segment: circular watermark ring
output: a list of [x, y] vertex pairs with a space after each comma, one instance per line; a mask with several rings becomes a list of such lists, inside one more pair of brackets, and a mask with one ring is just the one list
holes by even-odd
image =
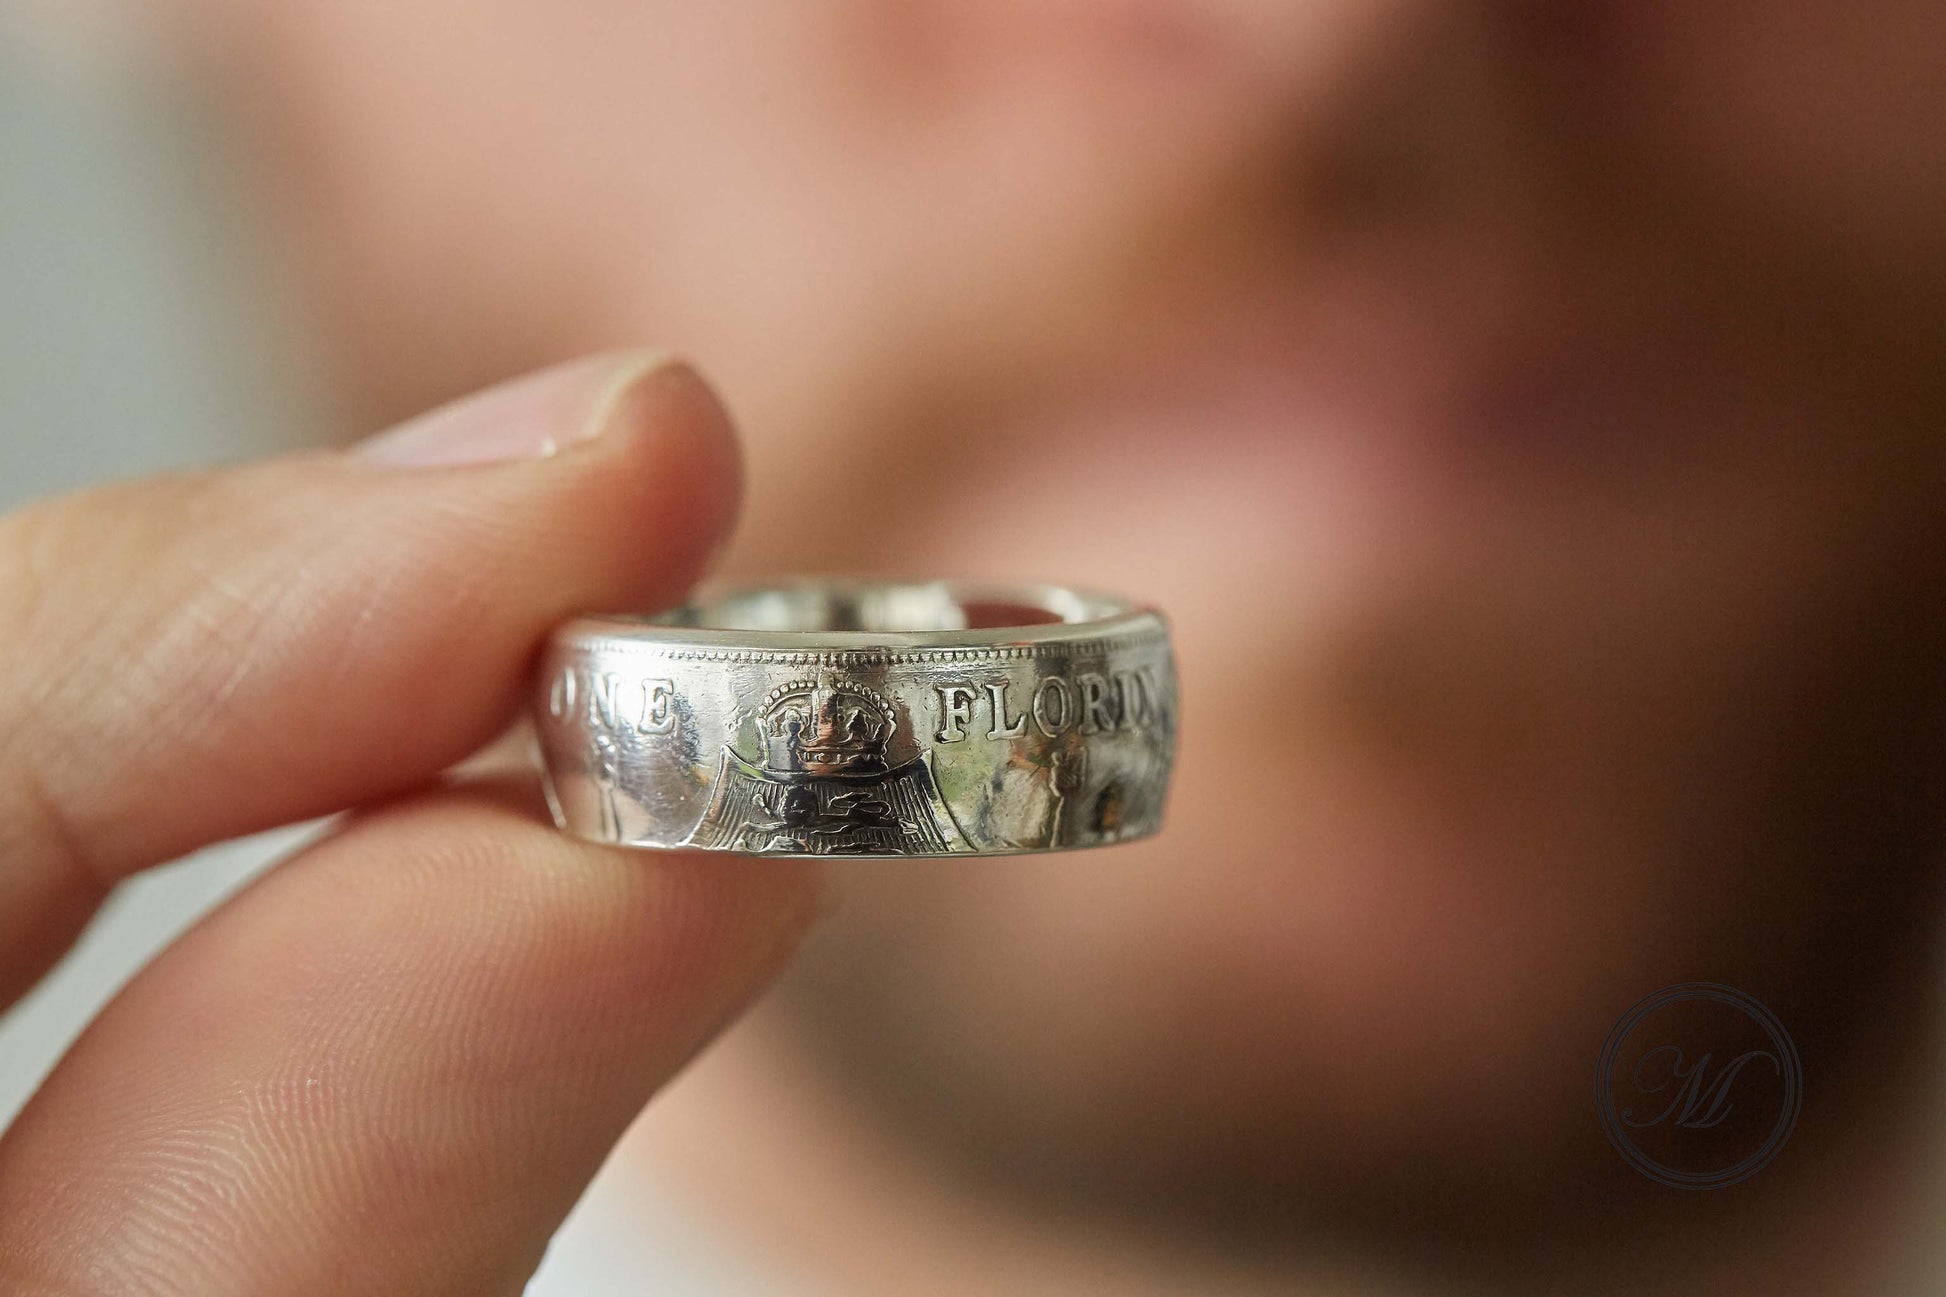
[[[1740, 1183], [1771, 1162], [1795, 1128], [1802, 1102], [1802, 1065], [1795, 1043], [1776, 1016], [1766, 1006], [1744, 992], [1720, 983], [1692, 982], [1667, 987], [1640, 1000], [1615, 1024], [1604, 1045], [1596, 1071], [1597, 1108], [1605, 1135], [1620, 1154], [1641, 1174], [1661, 1184], [1684, 1190], [1717, 1189]], [[1781, 1081], [1781, 1097], [1775, 1119], [1753, 1151], [1723, 1166], [1679, 1167], [1646, 1152], [1629, 1131], [1655, 1123], [1631, 1121], [1630, 1110], [1617, 1104], [1613, 1074], [1622, 1051], [1647, 1018], [1668, 1006], [1688, 1002], [1710, 1003], [1736, 1011], [1760, 1028], [1772, 1047], [1767, 1051], [1751, 1051], [1719, 1073], [1714, 1088], [1706, 1096], [1708, 1053], [1683, 1072], [1681, 1051], [1674, 1046], [1659, 1047], [1674, 1054], [1674, 1076], [1685, 1081], [1684, 1113], [1676, 1124], [1702, 1126], [1712, 1122], [1687, 1120], [1694, 1105], [1707, 1096], [1720, 1108], [1744, 1061], [1761, 1056], [1774, 1065]]]

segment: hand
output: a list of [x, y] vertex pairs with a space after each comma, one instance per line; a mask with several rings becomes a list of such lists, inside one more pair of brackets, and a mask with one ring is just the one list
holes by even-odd
[[518, 1293], [554, 1230], [640, 1106], [774, 973], [816, 906], [816, 876], [794, 861], [732, 862], [601, 848], [568, 839], [546, 825], [532, 781], [442, 785], [440, 773], [503, 730], [521, 705], [531, 653], [552, 623], [578, 610], [653, 609], [685, 590], [732, 522], [738, 490], [737, 452], [722, 409], [688, 368], [615, 356], [551, 371], [428, 416], [361, 449], [108, 488], [0, 518], [0, 1007], [17, 997], [64, 950], [117, 880], [207, 843], [353, 807], [341, 825], [226, 903], [137, 976], [78, 1042], [0, 1142], [0, 1290], [12, 1295]]

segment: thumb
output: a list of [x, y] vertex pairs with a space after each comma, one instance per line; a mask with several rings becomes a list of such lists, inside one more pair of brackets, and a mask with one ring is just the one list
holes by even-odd
[[674, 599], [692, 582], [735, 515], [738, 454], [727, 419], [707, 387], [686, 367], [632, 354], [577, 362], [493, 390], [419, 420], [358, 449], [133, 482], [47, 502], [0, 520], [0, 1007], [57, 956], [116, 880], [207, 843], [381, 799], [421, 783], [501, 731], [518, 704], [532, 652], [551, 625], [575, 611], [651, 609]]

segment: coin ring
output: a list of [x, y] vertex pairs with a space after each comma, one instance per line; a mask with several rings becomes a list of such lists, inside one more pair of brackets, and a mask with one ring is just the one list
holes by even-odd
[[689, 603], [660, 617], [590, 616], [567, 621], [550, 636], [537, 671], [533, 709], [549, 804], [563, 831], [606, 844], [766, 855], [978, 856], [1074, 849], [1147, 838], [1161, 826], [1175, 744], [1176, 676], [1167, 623], [1157, 611], [1119, 598], [1054, 585], [817, 579], [707, 588]]

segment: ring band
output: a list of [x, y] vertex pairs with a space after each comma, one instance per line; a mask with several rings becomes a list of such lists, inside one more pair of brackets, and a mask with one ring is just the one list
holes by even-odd
[[604, 843], [796, 856], [857, 855], [940, 856], [1008, 854], [1104, 845], [1152, 835], [1160, 826], [1174, 748], [1177, 684], [1166, 622], [1157, 612], [1117, 599], [1053, 586], [811, 579], [761, 587], [722, 588], [660, 618], [583, 617], [564, 624], [550, 638], [537, 676], [535, 710], [549, 803], [562, 830]]

